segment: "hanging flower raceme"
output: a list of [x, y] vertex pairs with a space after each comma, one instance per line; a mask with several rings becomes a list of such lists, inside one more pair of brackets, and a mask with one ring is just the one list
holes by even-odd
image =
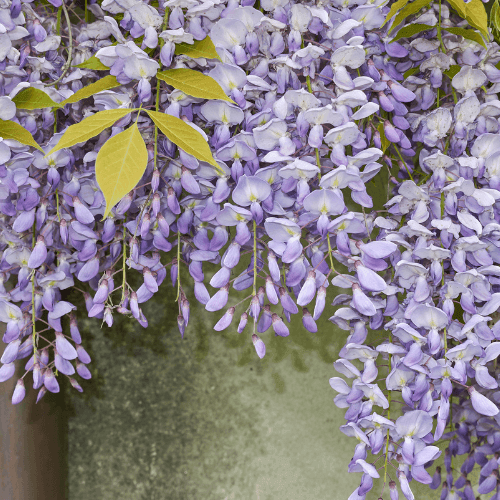
[[[349, 499], [364, 500], [383, 477], [392, 500], [398, 497], [398, 486], [405, 498], [413, 499], [412, 480], [442, 488], [442, 499], [473, 498], [474, 494], [495, 492], [500, 430], [497, 420], [499, 398], [497, 361], [500, 332], [496, 313], [500, 303], [500, 151], [498, 46], [479, 23], [467, 31], [453, 5], [430, 3], [417, 12], [397, 3], [263, 1], [193, 3], [187, 0], [162, 0], [156, 7], [145, 2], [102, 2], [95, 22], [70, 27], [37, 2], [11, 1], [0, 22], [1, 121], [0, 164], [0, 321], [6, 324], [0, 382], [15, 376], [17, 360], [27, 358], [24, 376], [17, 381], [12, 401], [19, 404], [26, 394], [29, 371], [39, 400], [47, 392], [58, 392], [64, 375], [79, 392], [83, 389], [75, 378], [91, 379], [90, 361], [76, 322], [81, 313], [66, 295], [71, 288], [81, 292], [87, 315], [111, 326], [117, 313], [148, 326], [141, 306], [170, 281], [177, 293], [180, 336], [188, 334], [193, 299], [217, 314], [215, 331], [236, 329], [263, 359], [269, 335], [292, 336], [291, 315], [300, 314], [305, 329], [319, 335], [317, 322], [333, 300], [330, 321], [348, 333], [334, 368], [350, 381], [332, 377], [336, 405], [346, 409], [343, 433], [359, 439], [348, 471], [362, 473], [360, 484]], [[102, 169], [132, 154], [125, 177], [112, 170], [103, 183]], [[117, 178], [126, 183], [122, 195], [109, 202], [112, 195]], [[233, 302], [232, 291], [252, 290], [240, 303]], [[61, 39], [72, 40], [72, 50], [61, 52]], [[436, 444], [443, 438], [449, 445], [441, 456]], [[472, 469], [480, 465], [479, 485], [474, 483]], [[458, 476], [457, 455], [467, 456]], [[65, 1], [50, 2], [65, 12]], [[407, 23], [423, 31], [405, 30]], [[378, 461], [370, 464], [368, 450]], [[39, 325], [48, 325], [42, 338]]]

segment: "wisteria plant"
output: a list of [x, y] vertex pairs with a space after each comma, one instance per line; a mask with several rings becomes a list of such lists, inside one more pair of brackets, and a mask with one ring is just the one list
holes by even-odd
[[[217, 312], [215, 328], [249, 336], [258, 357], [265, 357], [267, 336], [288, 336], [291, 317], [298, 313], [310, 335], [321, 335], [316, 323], [331, 300], [330, 321], [348, 333], [329, 385], [338, 393], [333, 402], [346, 410], [341, 432], [358, 440], [348, 471], [361, 473], [361, 482], [348, 500], [413, 498], [412, 480], [441, 490], [441, 500], [486, 498], [500, 500], [500, 369], [496, 363], [500, 352], [500, 67], [500, 4], [495, 0], [489, 20], [482, 0], [317, 0], [84, 0], [0, 0], [0, 321], [6, 324], [0, 382], [15, 376], [17, 360], [28, 358], [11, 398], [14, 405], [23, 401], [28, 379], [41, 399], [47, 391], [60, 392], [58, 378], [67, 377], [74, 388], [83, 391], [74, 375], [90, 380], [89, 357], [78, 329], [78, 318], [86, 314], [111, 327], [116, 313], [148, 325], [140, 306], [152, 297], [166, 278], [177, 289], [178, 325], [182, 337], [189, 322], [188, 288], [207, 311]], [[72, 288], [82, 294], [87, 311], [78, 311], [68, 298]], [[369, 186], [388, 195], [384, 206], [375, 208]], [[231, 290], [247, 295], [239, 303], [231, 300]], [[328, 286], [347, 293], [328, 294]], [[205, 280], [208, 267], [217, 271]]]

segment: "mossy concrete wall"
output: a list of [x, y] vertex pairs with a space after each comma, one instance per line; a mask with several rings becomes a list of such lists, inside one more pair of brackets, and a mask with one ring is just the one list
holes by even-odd
[[248, 331], [240, 335], [232, 328], [220, 333], [211, 329], [217, 318], [194, 303], [189, 326], [182, 340], [177, 329], [175, 297], [168, 287], [144, 307], [150, 326], [145, 330], [131, 320], [121, 321], [110, 330], [89, 319], [81, 328], [85, 346], [90, 346], [94, 379], [83, 383], [85, 397], [72, 392], [74, 415], [69, 422], [69, 500], [117, 500], [227, 500], [231, 499], [262, 500], [323, 500], [348, 497], [360, 478], [345, 473], [354, 443], [338, 431], [343, 413], [333, 403], [334, 394], [327, 380], [335, 374], [332, 363], [346, 335], [325, 321], [317, 334], [311, 334], [295, 323], [289, 338], [276, 338], [266, 333], [267, 354], [262, 361], [257, 357]]
[[[83, 382], [84, 396], [72, 391], [71, 397], [74, 413], [69, 422], [69, 500], [338, 500], [346, 500], [359, 483], [360, 475], [346, 473], [356, 442], [339, 431], [344, 411], [335, 407], [328, 379], [338, 375], [331, 366], [348, 333], [335, 328], [325, 316], [316, 335], [306, 332], [299, 323], [293, 323], [289, 338], [275, 338], [273, 333], [264, 334], [268, 352], [262, 361], [256, 355], [248, 332], [238, 335], [235, 325], [221, 334], [211, 329], [220, 315], [207, 313], [193, 302], [189, 326], [182, 340], [176, 326], [177, 307], [174, 294], [168, 286], [143, 308], [149, 320], [149, 329], [144, 329], [132, 320], [122, 320], [110, 330], [89, 319], [81, 328], [85, 346], [91, 351], [94, 380]], [[376, 499], [381, 490], [377, 486], [372, 495]]]

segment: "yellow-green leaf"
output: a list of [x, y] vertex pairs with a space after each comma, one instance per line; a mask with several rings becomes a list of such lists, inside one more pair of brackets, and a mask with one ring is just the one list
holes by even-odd
[[85, 69], [96, 70], [109, 70], [109, 67], [108, 67], [101, 63], [101, 61], [95, 56], [93, 56], [88, 59], [82, 63], [77, 65], [73, 66], [74, 67]]
[[191, 96], [206, 99], [219, 99], [235, 103], [228, 97], [218, 83], [213, 78], [198, 71], [185, 68], [178, 68], [157, 73], [157, 78]]
[[489, 17], [489, 21], [490, 25], [497, 36], [500, 29], [500, 7], [499, 0], [495, 0], [490, 11]]
[[[186, 55], [192, 58], [220, 59], [220, 58], [211, 39], [208, 36], [202, 40], [195, 40], [193, 44], [182, 43], [176, 44], [175, 51], [175, 55], [179, 55], [181, 54]], [[407, 0], [399, 0], [402, 1], [409, 1]]]
[[54, 101], [52, 99], [48, 94], [39, 89], [32, 87], [27, 87], [19, 92], [16, 96], [12, 99], [18, 109], [25, 109], [30, 110], [46, 108], [51, 107], [60, 107], [60, 105]]
[[381, 148], [384, 153], [390, 145], [390, 141], [386, 138], [384, 130], [384, 127], [382, 123], [380, 123], [377, 128], [380, 134], [381, 142]]
[[113, 125], [119, 119], [134, 111], [134, 109], [113, 109], [98, 112], [86, 118], [80, 122], [67, 128], [65, 132], [57, 144], [46, 156], [50, 155], [59, 150], [64, 148], [68, 148], [76, 144], [84, 142], [97, 135], [107, 128]]
[[158, 128], [166, 135], [168, 139], [189, 154], [195, 157], [199, 160], [207, 162], [214, 166], [218, 166], [213, 157], [208, 144], [201, 134], [182, 120], [170, 115], [154, 111], [147, 110], [148, 114]]
[[432, 0], [418, 0], [406, 5], [397, 15], [394, 22], [391, 27], [390, 32], [396, 27], [407, 17], [414, 14], [419, 13], [419, 11], [428, 5]]
[[408, 77], [413, 75], [414, 74], [419, 72], [420, 70], [420, 68], [418, 67], [416, 68], [411, 68], [404, 73], [403, 75], [404, 79], [408, 78]]
[[466, 5], [464, 1], [462, 0], [448, 0], [448, 2], [458, 13], [461, 17], [465, 19], [466, 17]]
[[451, 65], [449, 69], [445, 71], [444, 70], [444, 74], [448, 76], [451, 80], [460, 70], [462, 68], [458, 65]]
[[30, 132], [29, 132], [23, 127], [19, 124], [15, 122], [8, 120], [0, 120], [0, 136], [4, 139], [10, 139], [18, 141], [22, 144], [34, 147], [44, 153], [43, 149], [37, 144]]
[[148, 157], [147, 149], [136, 123], [124, 131], [110, 138], [101, 148], [96, 159], [96, 180], [103, 193], [106, 203], [106, 208], [103, 216], [104, 220], [116, 204], [137, 185], [147, 167]]
[[70, 103], [74, 103], [91, 96], [99, 92], [116, 87], [120, 85], [115, 76], [107, 75], [99, 80], [79, 90], [74, 94], [68, 98], [61, 102], [61, 105], [69, 104]]
[[395, 37], [390, 43], [394, 42], [402, 38], [408, 38], [426, 30], [432, 29], [435, 27], [429, 25], [421, 24], [411, 24], [406, 26], [399, 30]]
[[466, 39], [470, 40], [482, 45], [487, 48], [485, 43], [483, 39], [480, 34], [475, 31], [462, 28], [447, 27], [443, 27], [443, 29], [453, 34], [461, 36]]
[[394, 3], [393, 3], [388, 14], [386, 18], [381, 26], [382, 27], [394, 16], [399, 9], [403, 8], [407, 4], [409, 0], [398, 0]]
[[477, 29], [489, 40], [488, 25], [488, 18], [483, 2], [480, 0], [472, 0], [466, 4], [466, 19], [473, 27]]

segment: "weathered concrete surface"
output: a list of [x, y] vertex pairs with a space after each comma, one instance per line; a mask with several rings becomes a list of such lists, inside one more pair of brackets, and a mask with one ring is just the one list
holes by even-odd
[[[72, 394], [76, 415], [69, 423], [69, 499], [132, 500], [222, 500], [237, 499], [260, 500], [324, 500], [347, 498], [356, 486], [359, 476], [345, 473], [354, 445], [353, 441], [339, 432], [343, 411], [336, 408], [332, 400], [335, 394], [329, 386], [328, 379], [336, 374], [331, 364], [346, 335], [325, 321], [317, 334], [309, 334], [296, 324], [289, 338], [265, 337], [268, 353], [262, 362], [256, 357], [248, 332], [239, 335], [233, 330], [219, 334], [210, 329], [216, 318], [197, 306], [192, 312], [189, 328], [182, 341], [176, 327], [171, 293], [145, 306], [150, 325], [146, 331], [131, 321], [122, 322], [112, 330], [99, 330], [93, 321], [84, 330], [94, 332], [92, 341], [93, 371], [98, 370], [98, 379], [83, 383], [88, 396], [97, 387], [101, 399], [84, 400], [76, 393]], [[90, 335], [81, 329], [87, 343]]]
[[[325, 314], [316, 334], [306, 332], [298, 321], [292, 323], [290, 337], [276, 339], [272, 333], [263, 334], [268, 352], [262, 361], [257, 357], [250, 338], [250, 330], [239, 335], [234, 325], [225, 332], [216, 332], [211, 328], [222, 314], [208, 313], [193, 300], [190, 323], [183, 340], [177, 330], [175, 294], [167, 284], [144, 308], [150, 326], [145, 330], [132, 320], [122, 319], [111, 330], [90, 319], [81, 324], [82, 337], [93, 358], [91, 367], [94, 379], [83, 382], [84, 394], [69, 392], [75, 415], [69, 421], [69, 500], [289, 500], [346, 500], [359, 483], [362, 475], [346, 473], [357, 441], [339, 432], [345, 410], [339, 409], [333, 403], [334, 392], [329, 385], [328, 378], [339, 375], [331, 366], [348, 333], [334, 327]], [[412, 481], [416, 499], [434, 500], [440, 494]], [[366, 500], [377, 499], [383, 486], [377, 481]], [[373, 332], [371, 339], [377, 344], [380, 333]], [[395, 469], [390, 467], [389, 477], [396, 478]], [[390, 498], [386, 487], [383, 499]]]

